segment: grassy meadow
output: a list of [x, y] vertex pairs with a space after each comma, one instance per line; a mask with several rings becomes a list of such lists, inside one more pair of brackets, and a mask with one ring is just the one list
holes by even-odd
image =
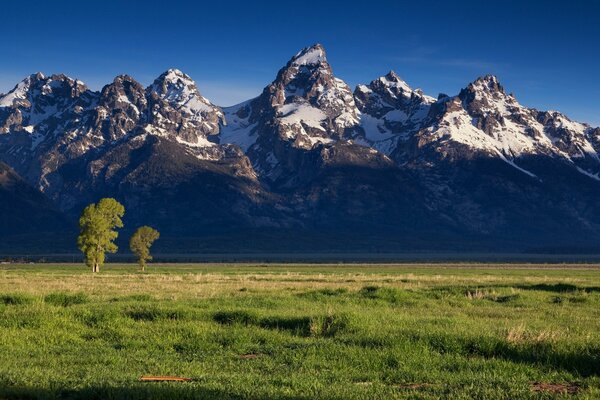
[[[592, 265], [308, 265], [192, 264], [150, 265], [145, 273], [137, 272], [136, 266], [108, 264], [95, 276], [82, 265], [46, 264], [42, 265], [0, 265], [0, 399], [149, 399], [394, 399], [459, 399], [600, 398], [600, 267]], [[143, 375], [170, 375], [191, 378], [191, 382], [140, 382]]]

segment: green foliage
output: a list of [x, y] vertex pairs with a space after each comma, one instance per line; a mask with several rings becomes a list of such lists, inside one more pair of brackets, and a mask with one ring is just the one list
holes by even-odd
[[130, 250], [138, 257], [138, 263], [142, 271], [145, 271], [146, 262], [152, 260], [152, 256], [150, 254], [150, 248], [155, 241], [161, 236], [158, 231], [148, 226], [142, 226], [136, 230], [130, 239]]
[[114, 229], [123, 227], [122, 218], [125, 211], [123, 205], [114, 199], [110, 198], [103, 198], [96, 204], [89, 204], [83, 211], [79, 220], [80, 230], [80, 234], [78, 238], [78, 247], [83, 252], [87, 266], [92, 268], [93, 272], [98, 272], [105, 259], [105, 253], [114, 253], [119, 249], [114, 242], [118, 236], [118, 232]]

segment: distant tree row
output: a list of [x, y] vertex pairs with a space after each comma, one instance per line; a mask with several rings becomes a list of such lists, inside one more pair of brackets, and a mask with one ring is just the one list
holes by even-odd
[[[79, 248], [84, 255], [86, 265], [91, 268], [93, 272], [99, 272], [100, 268], [104, 263], [106, 253], [116, 253], [118, 248], [114, 241], [119, 237], [116, 229], [123, 227], [122, 219], [125, 213], [125, 207], [113, 198], [103, 198], [97, 203], [88, 205], [83, 211], [79, 220], [80, 232], [77, 242]], [[132, 253], [136, 255], [141, 271], [145, 270], [146, 262], [152, 260], [150, 248], [160, 235], [158, 231], [148, 226], [142, 226], [137, 229], [131, 237], [129, 242]]]

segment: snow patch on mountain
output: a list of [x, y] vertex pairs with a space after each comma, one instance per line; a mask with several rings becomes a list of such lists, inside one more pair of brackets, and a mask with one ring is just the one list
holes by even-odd
[[251, 106], [253, 99], [231, 107], [224, 108], [225, 122], [221, 127], [219, 138], [221, 144], [233, 144], [238, 145], [245, 153], [255, 143], [258, 137], [257, 128], [257, 122], [250, 122]]
[[305, 103], [289, 103], [291, 104], [286, 104], [278, 108], [277, 112], [281, 122], [283, 124], [293, 125], [300, 124], [325, 132], [326, 130], [320, 125], [328, 116], [320, 109]]
[[31, 81], [31, 77], [27, 77], [22, 81], [17, 84], [13, 89], [6, 94], [0, 97], [0, 107], [12, 107], [16, 99], [17, 100], [25, 100], [27, 96], [27, 93], [30, 87]]

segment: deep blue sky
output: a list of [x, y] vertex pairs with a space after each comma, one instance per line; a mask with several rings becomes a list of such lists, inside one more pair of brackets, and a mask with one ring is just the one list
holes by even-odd
[[127, 73], [147, 85], [165, 69], [176, 67], [192, 76], [205, 96], [220, 105], [230, 105], [257, 95], [275, 76], [278, 69], [301, 48], [317, 42], [324, 44], [335, 74], [352, 85], [369, 81], [393, 69], [411, 85], [435, 96], [440, 92], [454, 94], [479, 75], [496, 73], [507, 90], [514, 93], [522, 104], [542, 109], [559, 109], [575, 119], [600, 125], [600, 6], [594, 1], [409, 1], [306, 1], [284, 2], [234, 1], [186, 2], [177, 0], [163, 1], [23, 1], [2, 2], [0, 13], [2, 28], [0, 67], [0, 92], [6, 92], [27, 74], [38, 71], [48, 74], [62, 72], [82, 80], [93, 89], [99, 89], [119, 74]]

